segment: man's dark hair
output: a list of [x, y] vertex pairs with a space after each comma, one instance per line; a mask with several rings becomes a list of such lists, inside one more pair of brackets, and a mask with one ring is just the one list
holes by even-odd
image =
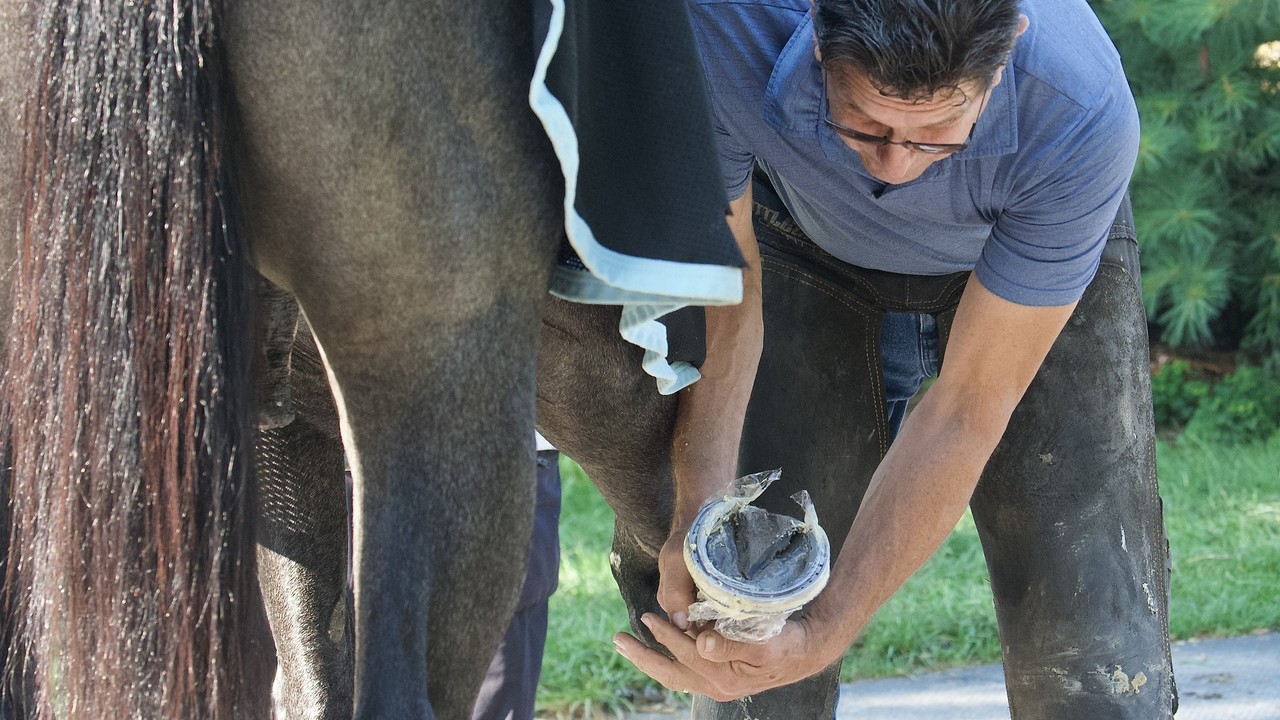
[[972, 84], [985, 91], [999, 66], [1006, 61], [1015, 40], [1019, 17], [1019, 0], [816, 0], [815, 31], [824, 67], [836, 78], [852, 70], [865, 76], [883, 95], [913, 101], [928, 101], [937, 94], [958, 91], [963, 84]]

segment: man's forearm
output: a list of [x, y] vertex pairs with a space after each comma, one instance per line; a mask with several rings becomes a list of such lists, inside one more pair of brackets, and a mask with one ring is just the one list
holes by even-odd
[[674, 528], [686, 526], [707, 497], [725, 488], [735, 475], [741, 433], [763, 343], [760, 258], [751, 224], [751, 195], [749, 190], [743, 197], [731, 203], [730, 227], [747, 262], [743, 272], [743, 298], [741, 303], [731, 306], [706, 308], [706, 359], [700, 369], [702, 379], [681, 392], [674, 433], [673, 462], [676, 491]]
[[963, 513], [981, 473], [1002, 432], [1004, 422], [974, 421], [963, 412], [953, 412], [946, 398], [929, 391], [911, 416], [874, 475], [833, 570], [830, 582], [808, 615], [817, 630], [816, 637], [829, 639], [822, 653], [834, 662], [854, 640], [879, 607], [938, 549]]
[[846, 539], [829, 584], [812, 608], [811, 617], [831, 661], [838, 657], [876, 611], [938, 548], [959, 519], [992, 452], [1003, 434], [1013, 412], [1075, 305], [1036, 307], [1015, 305], [992, 294], [975, 275], [970, 280], [955, 315], [942, 373], [911, 416], [873, 476], [857, 516]]
[[675, 525], [680, 527], [689, 523], [704, 500], [711, 495], [722, 490], [735, 475], [740, 438], [759, 354], [759, 345], [748, 336], [723, 345], [729, 351], [720, 353], [722, 362], [713, 367], [702, 367], [703, 378], [694, 386], [682, 391], [674, 436], [673, 463], [676, 490]]

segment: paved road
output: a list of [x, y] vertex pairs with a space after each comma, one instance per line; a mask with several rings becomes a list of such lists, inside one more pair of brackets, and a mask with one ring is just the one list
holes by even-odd
[[[1182, 642], [1173, 646], [1174, 666], [1182, 703], [1176, 720], [1280, 720], [1280, 632], [1229, 639]], [[992, 665], [902, 678], [856, 682], [842, 686], [837, 720], [1009, 720], [1009, 714], [1000, 666]], [[649, 713], [633, 715], [626, 720], [674, 720], [687, 716], [687, 711], [680, 713]]]

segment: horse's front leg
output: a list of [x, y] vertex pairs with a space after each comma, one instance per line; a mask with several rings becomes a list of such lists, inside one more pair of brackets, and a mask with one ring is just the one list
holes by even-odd
[[577, 304], [552, 299], [544, 313], [538, 363], [538, 426], [548, 439], [583, 468], [614, 511], [616, 517], [610, 567], [627, 606], [633, 630], [651, 641], [652, 636], [639, 619], [644, 612], [662, 612], [656, 601], [658, 578], [657, 556], [670, 531], [674, 495], [671, 470], [671, 449], [677, 397], [659, 395], [653, 379], [641, 370], [641, 349], [624, 341], [618, 333], [619, 309], [615, 307]]
[[263, 274], [297, 298], [321, 348], [337, 404], [353, 477], [354, 715], [358, 718], [466, 718], [517, 598], [531, 527], [534, 472], [534, 369], [538, 324], [560, 222], [555, 165], [527, 101], [534, 56], [529, 6], [508, 0], [463, 3], [393, 2], [368, 8], [337, 0], [266, 0], [229, 6], [226, 35], [244, 147], [245, 220]]

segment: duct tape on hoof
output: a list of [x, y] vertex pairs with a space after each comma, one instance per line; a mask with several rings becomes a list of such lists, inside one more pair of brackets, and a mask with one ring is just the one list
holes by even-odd
[[716, 621], [716, 630], [729, 639], [748, 642], [762, 642], [780, 633], [788, 617], [818, 595], [829, 579], [831, 554], [829, 541], [819, 522], [808, 493], [803, 491], [791, 496], [804, 511], [804, 521], [773, 513], [749, 504], [782, 474], [780, 469], [738, 478], [732, 495], [707, 500], [692, 523], [684, 548], [684, 559], [697, 587], [699, 600], [690, 607], [690, 621]]

